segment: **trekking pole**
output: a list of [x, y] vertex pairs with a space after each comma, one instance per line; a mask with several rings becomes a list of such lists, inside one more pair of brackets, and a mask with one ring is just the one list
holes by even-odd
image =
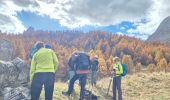
[[109, 85], [107, 93], [107, 97], [108, 96], [111, 84], [113, 79], [113, 75], [111, 75]]

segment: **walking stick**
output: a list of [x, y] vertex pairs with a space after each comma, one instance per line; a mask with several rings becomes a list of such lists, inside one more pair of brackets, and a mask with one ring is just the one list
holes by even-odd
[[110, 78], [109, 86], [107, 92], [107, 97], [109, 95], [110, 87], [113, 80], [114, 74], [114, 72], [113, 72]]
[[108, 96], [111, 84], [113, 79], [113, 74], [110, 78], [109, 87], [108, 86], [107, 96]]

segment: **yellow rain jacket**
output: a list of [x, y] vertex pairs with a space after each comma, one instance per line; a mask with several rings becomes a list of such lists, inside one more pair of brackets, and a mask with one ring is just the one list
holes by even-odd
[[113, 69], [115, 69], [115, 76], [121, 76], [122, 73], [123, 75], [123, 70], [122, 65], [119, 61], [118, 63], [114, 64]]
[[42, 48], [38, 50], [34, 55], [31, 63], [30, 74], [30, 81], [32, 81], [34, 74], [38, 72], [55, 72], [57, 68], [59, 62], [57, 57], [54, 51], [50, 49], [44, 48]]

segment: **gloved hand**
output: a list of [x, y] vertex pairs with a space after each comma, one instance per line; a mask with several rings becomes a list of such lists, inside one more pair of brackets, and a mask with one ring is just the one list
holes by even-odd
[[111, 72], [112, 76], [115, 72], [113, 71]]
[[116, 70], [114, 67], [111, 73], [114, 74]]
[[111, 73], [114, 78], [115, 73], [115, 69], [113, 69], [113, 71]]

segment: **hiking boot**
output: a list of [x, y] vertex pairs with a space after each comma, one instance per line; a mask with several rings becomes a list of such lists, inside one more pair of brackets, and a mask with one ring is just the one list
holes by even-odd
[[112, 97], [112, 100], [116, 100], [116, 97]]
[[69, 96], [71, 95], [67, 92], [63, 92], [61, 93], [65, 96]]

